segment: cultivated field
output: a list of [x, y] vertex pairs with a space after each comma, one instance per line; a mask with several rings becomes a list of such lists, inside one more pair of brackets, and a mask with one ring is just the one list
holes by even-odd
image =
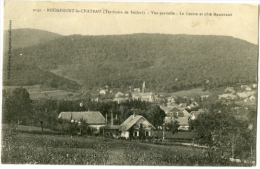
[[212, 165], [217, 166], [221, 165], [226, 166], [239, 164], [231, 163], [226, 159], [209, 158], [206, 150], [184, 146], [170, 146], [144, 143], [137, 141], [133, 141], [110, 139], [106, 139], [102, 137], [82, 136], [71, 136], [49, 130], [45, 130], [41, 134], [41, 128], [24, 126], [18, 126], [16, 131], [15, 127], [3, 125], [2, 144], [2, 153], [1, 158], [3, 164], [77, 164], [81, 165], [85, 164], [92, 165], [160, 165], [167, 166], [171, 165], [176, 166], [210, 166]]
[[[51, 99], [68, 100], [77, 100], [81, 97], [81, 93], [79, 92], [70, 92], [63, 90], [58, 90], [54, 88], [49, 88], [44, 86], [38, 85], [35, 85], [31, 86], [23, 86], [29, 93], [32, 100], [47, 99]], [[20, 88], [21, 86], [5, 86], [2, 88], [8, 91], [11, 91], [17, 88]]]

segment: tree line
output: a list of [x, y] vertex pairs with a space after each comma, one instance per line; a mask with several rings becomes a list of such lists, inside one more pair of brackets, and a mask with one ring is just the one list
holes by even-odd
[[73, 101], [69, 100], [59, 100], [47, 99], [31, 100], [28, 91], [24, 88], [20, 87], [8, 92], [3, 89], [3, 123], [18, 123], [26, 125], [34, 125], [39, 126], [40, 122], [44, 122], [45, 127], [50, 127], [55, 126], [57, 121], [59, 121], [57, 118], [60, 112], [69, 111], [100, 111], [103, 116], [108, 118], [108, 124], [110, 121], [112, 112], [114, 116], [118, 118], [114, 120], [114, 124], [120, 124], [130, 116], [134, 113], [137, 114], [142, 115], [150, 122], [155, 126], [161, 126], [163, 122], [165, 115], [164, 111], [160, 109], [159, 105], [154, 105], [151, 103], [134, 100], [121, 104], [116, 103], [118, 102], [96, 102], [89, 99], [82, 99]]

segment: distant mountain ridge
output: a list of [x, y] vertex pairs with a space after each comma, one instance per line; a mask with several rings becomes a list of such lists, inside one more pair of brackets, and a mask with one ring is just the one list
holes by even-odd
[[[158, 91], [173, 91], [205, 85], [206, 80], [208, 86], [215, 87], [213, 86], [232, 85], [237, 83], [252, 82], [256, 82], [258, 49], [257, 45], [252, 44], [243, 40], [225, 36], [201, 35], [178, 35], [156, 34], [141, 34], [122, 35], [90, 36], [75, 35], [65, 36], [45, 43], [13, 50], [12, 64], [28, 64], [35, 65], [43, 69], [55, 72], [59, 72], [58, 75], [80, 80], [84, 86], [91, 88], [104, 85], [115, 87], [127, 88], [127, 86], [140, 87], [144, 80], [149, 88]], [[19, 56], [20, 52], [24, 55]]]
[[[63, 36], [56, 33], [48, 32], [48, 31], [33, 29], [25, 28], [23, 29], [12, 29], [11, 32], [11, 37], [12, 49], [16, 49], [31, 46], [36, 45], [60, 38]], [[3, 39], [4, 39], [4, 51], [5, 53], [8, 49], [9, 45], [9, 40], [8, 36], [9, 36], [8, 30], [5, 30]]]

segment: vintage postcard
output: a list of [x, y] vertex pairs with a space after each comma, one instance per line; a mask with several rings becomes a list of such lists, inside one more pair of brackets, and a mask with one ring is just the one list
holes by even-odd
[[150, 2], [71, 2], [5, 1], [3, 6], [4, 10], [3, 33], [2, 87], [1, 164], [8, 164], [104, 165], [145, 166], [257, 166], [257, 139], [258, 47], [258, 16], [259, 12], [258, 4], [245, 4]]

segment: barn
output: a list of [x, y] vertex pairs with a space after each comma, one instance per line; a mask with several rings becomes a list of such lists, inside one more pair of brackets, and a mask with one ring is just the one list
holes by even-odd
[[100, 128], [106, 125], [106, 121], [103, 115], [98, 111], [83, 111], [79, 112], [61, 112], [58, 117], [60, 119], [66, 120], [72, 122], [78, 122], [83, 121], [88, 124], [88, 126], [97, 130], [98, 132], [100, 129]]

